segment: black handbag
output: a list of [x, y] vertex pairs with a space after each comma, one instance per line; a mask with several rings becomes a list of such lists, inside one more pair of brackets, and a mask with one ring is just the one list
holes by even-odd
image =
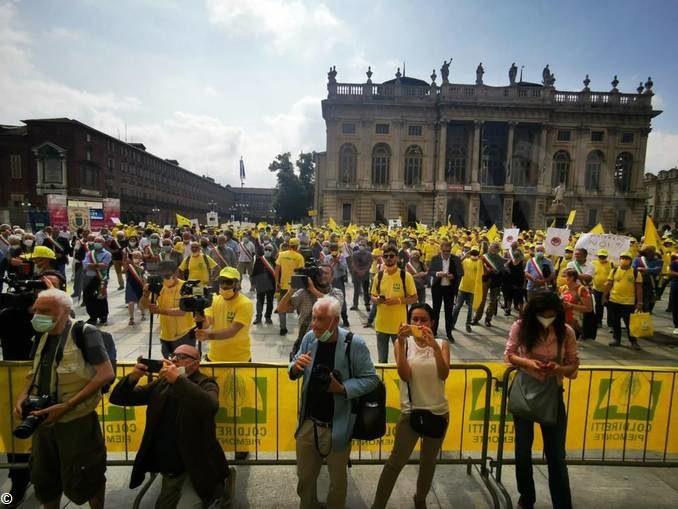
[[[448, 425], [448, 421], [443, 416], [434, 414], [430, 411], [425, 409], [414, 409], [411, 396], [411, 390], [409, 382], [407, 382], [408, 396], [411, 410], [409, 419], [410, 425], [415, 432], [421, 436], [437, 439], [444, 437]], [[407, 357], [408, 345], [406, 342], [405, 356]]]
[[[356, 419], [351, 438], [358, 440], [375, 440], [383, 436], [386, 432], [386, 391], [383, 383], [380, 379], [377, 387], [369, 393], [361, 396], [352, 402], [352, 413], [356, 414]], [[350, 352], [353, 335], [350, 331], [345, 340], [347, 344], [346, 353], [349, 371], [349, 377], [352, 377]]]

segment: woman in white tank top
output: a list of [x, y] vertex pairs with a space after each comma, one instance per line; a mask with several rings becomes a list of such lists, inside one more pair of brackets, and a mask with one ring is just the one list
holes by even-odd
[[381, 474], [374, 500], [373, 509], [385, 508], [400, 472], [409, 459], [418, 440], [421, 439], [420, 458], [416, 492], [414, 496], [415, 509], [426, 507], [426, 498], [431, 486], [437, 458], [445, 436], [434, 438], [418, 434], [410, 425], [410, 415], [412, 410], [425, 410], [449, 422], [449, 411], [444, 389], [444, 385], [449, 373], [450, 356], [448, 341], [435, 339], [431, 329], [433, 322], [433, 310], [429, 304], [413, 304], [408, 313], [408, 324], [401, 325], [395, 344], [395, 355], [400, 382], [401, 404], [401, 417], [395, 429], [394, 446]]

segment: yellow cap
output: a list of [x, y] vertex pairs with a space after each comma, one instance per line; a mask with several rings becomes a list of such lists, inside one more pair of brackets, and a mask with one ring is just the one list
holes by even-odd
[[51, 260], [57, 259], [53, 250], [45, 246], [38, 246], [33, 249], [32, 258], [40, 258], [53, 259]]
[[241, 276], [239, 272], [235, 267], [230, 267], [230, 266], [222, 269], [219, 274], [219, 277], [223, 277], [223, 278], [240, 280]]
[[609, 256], [608, 250], [603, 248], [603, 249], [598, 250], [597, 255], [598, 256], [605, 256], [605, 257]]
[[630, 251], [624, 251], [620, 256], [620, 257], [624, 257], [628, 258], [633, 259], [633, 253]]
[[287, 243], [291, 246], [299, 246], [300, 244], [300, 242], [298, 238], [294, 237], [295, 238], [290, 238], [289, 242]]

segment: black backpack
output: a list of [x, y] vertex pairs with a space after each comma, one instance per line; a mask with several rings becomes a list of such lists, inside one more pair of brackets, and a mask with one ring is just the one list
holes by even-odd
[[[357, 416], [351, 438], [359, 440], [374, 440], [383, 436], [386, 432], [386, 391], [383, 382], [379, 379], [379, 384], [374, 390], [367, 394], [361, 396], [352, 402], [352, 412]], [[346, 337], [345, 341], [347, 345], [346, 353], [349, 370], [349, 377], [352, 377], [351, 360], [350, 353], [353, 336], [353, 332], [349, 332]]]
[[[108, 332], [98, 330], [102, 337], [103, 343], [107, 353], [113, 369], [114, 375], [116, 374], [117, 360], [117, 352], [113, 336]], [[87, 353], [85, 348], [84, 329], [86, 325], [84, 321], [80, 320], [73, 325], [72, 332], [75, 343], [81, 351], [86, 362], [91, 363], [87, 357]], [[108, 392], [113, 382], [103, 385], [101, 389], [102, 395]]]

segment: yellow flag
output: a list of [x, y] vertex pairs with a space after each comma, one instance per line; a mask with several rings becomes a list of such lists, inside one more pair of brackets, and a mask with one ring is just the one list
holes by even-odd
[[328, 221], [328, 224], [329, 228], [333, 230], [338, 229], [338, 226], [334, 219], [331, 216]]
[[350, 234], [352, 237], [355, 236], [358, 230], [358, 228], [356, 224], [350, 223], [346, 229], [346, 234]]
[[591, 229], [588, 233], [595, 234], [604, 234], [605, 232], [603, 227], [601, 223], [599, 223]]
[[660, 237], [657, 231], [651, 216], [647, 215], [646, 219], [643, 244], [646, 245], [654, 245], [659, 252], [662, 246]]
[[475, 312], [479, 309], [482, 302], [483, 290], [483, 283], [482, 279], [484, 271], [482, 256], [476, 261], [477, 265], [476, 276], [475, 276], [473, 296], [473, 303], [472, 307]]
[[498, 242], [501, 240], [501, 236], [499, 235], [498, 230], [495, 224], [493, 224], [489, 230], [488, 230], [486, 235], [489, 242]]
[[257, 225], [257, 230], [264, 229], [268, 226], [268, 223], [264, 222], [259, 222]]
[[576, 209], [570, 211], [566, 224], [566, 225], [570, 226], [574, 223], [576, 214]]
[[191, 220], [177, 213], [176, 212], [176, 217], [177, 225], [180, 226], [191, 226]]

